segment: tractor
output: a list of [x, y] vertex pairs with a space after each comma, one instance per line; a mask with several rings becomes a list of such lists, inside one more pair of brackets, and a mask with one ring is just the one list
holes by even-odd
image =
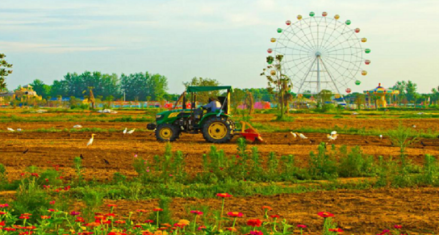
[[[230, 98], [230, 94], [232, 90], [232, 86], [188, 86], [185, 92], [184, 91], [171, 109], [157, 114], [155, 123], [148, 123], [147, 129], [155, 132], [156, 137], [158, 141], [174, 141], [178, 139], [181, 133], [196, 134], [202, 133], [205, 140], [212, 143], [227, 143], [236, 135], [240, 135], [249, 140], [254, 142], [258, 141], [261, 142], [263, 141], [258, 132], [247, 123], [242, 122], [242, 128], [239, 130], [235, 130], [235, 122], [231, 119]], [[196, 107], [197, 99], [197, 93], [200, 92], [219, 91], [217, 90], [227, 90], [226, 95], [217, 97], [221, 105], [220, 109], [213, 112]], [[190, 99], [190, 108], [187, 108], [187, 96], [188, 92]], [[177, 109], [177, 105], [182, 101], [182, 109]], [[244, 130], [246, 125], [251, 128]]]

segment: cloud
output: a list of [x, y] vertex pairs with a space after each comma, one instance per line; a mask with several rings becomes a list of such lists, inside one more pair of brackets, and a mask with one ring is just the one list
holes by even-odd
[[7, 52], [17, 52], [21, 53], [23, 52], [28, 53], [32, 53], [36, 52], [41, 53], [64, 53], [77, 52], [98, 51], [103, 51], [110, 50], [110, 47], [105, 47], [85, 46], [87, 45], [80, 46], [76, 46], [56, 44], [42, 44], [36, 43], [16, 42], [0, 41], [0, 49], [7, 48]]

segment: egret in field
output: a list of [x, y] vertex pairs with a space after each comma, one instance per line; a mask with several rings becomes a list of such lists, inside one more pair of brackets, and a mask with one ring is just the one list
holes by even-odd
[[414, 128], [416, 128], [416, 125], [411, 126]]
[[338, 135], [337, 134], [331, 135], [327, 134], [327, 139], [328, 137], [329, 141], [335, 141], [336, 140]]
[[301, 139], [308, 139], [308, 137], [307, 137], [301, 133], [298, 134]]
[[127, 132], [127, 128], [125, 128], [123, 132], [124, 136]]
[[290, 132], [293, 137], [293, 138], [297, 138], [297, 134], [293, 132]]
[[337, 134], [337, 132], [336, 131], [332, 131], [331, 134], [331, 136], [333, 136]]
[[21, 128], [17, 128], [17, 131], [21, 132], [23, 130]]
[[96, 134], [92, 134], [92, 136], [88, 143], [87, 142], [87, 147], [93, 143], [94, 137]]
[[127, 132], [128, 134], [132, 134], [135, 130], [136, 128], [133, 129]]
[[80, 129], [78, 128], [82, 128], [82, 126], [78, 124], [79, 125], [74, 125], [73, 128]]
[[7, 130], [12, 132], [16, 131], [14, 129], [7, 127]]
[[383, 137], [383, 135], [380, 134], [379, 137], [381, 140]]

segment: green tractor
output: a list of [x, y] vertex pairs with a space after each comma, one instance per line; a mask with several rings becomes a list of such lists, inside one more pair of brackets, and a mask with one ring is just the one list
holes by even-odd
[[[182, 132], [192, 134], [202, 133], [205, 140], [212, 143], [226, 143], [230, 141], [234, 135], [242, 135], [243, 132], [248, 132], [248, 130], [235, 130], [235, 124], [230, 115], [230, 94], [232, 90], [232, 86], [189, 86], [185, 92], [181, 95], [171, 110], [158, 113], [156, 116], [156, 121], [147, 125], [147, 130], [155, 130], [155, 134], [158, 141], [173, 141], [177, 140]], [[218, 91], [219, 90], [227, 90], [226, 96], [217, 97], [222, 107], [214, 112], [210, 112], [196, 107], [197, 95], [198, 92]], [[262, 139], [256, 131], [249, 130], [251, 132], [247, 134], [254, 137], [254, 141], [258, 140], [262, 141]], [[184, 109], [187, 105], [186, 94], [190, 93], [190, 109]], [[183, 109], [176, 109], [177, 105], [181, 100]]]

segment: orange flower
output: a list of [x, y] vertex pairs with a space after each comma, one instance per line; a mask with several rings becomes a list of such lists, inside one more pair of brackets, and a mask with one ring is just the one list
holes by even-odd
[[278, 214], [274, 215], [270, 215], [271, 218], [278, 218], [276, 219], [280, 218], [280, 215], [276, 215]]
[[52, 217], [50, 216], [43, 215], [42, 217], [41, 215], [41, 219], [50, 219]]
[[143, 209], [142, 209], [137, 209], [136, 211], [141, 213], [145, 213], [148, 211]]
[[226, 229], [232, 232], [237, 232], [237, 229], [233, 227], [230, 227], [226, 228]]
[[268, 206], [262, 206], [262, 210], [266, 210], [271, 211], [272, 209], [272, 207]]
[[120, 224], [124, 224], [127, 222], [123, 220], [118, 220], [113, 223]]

